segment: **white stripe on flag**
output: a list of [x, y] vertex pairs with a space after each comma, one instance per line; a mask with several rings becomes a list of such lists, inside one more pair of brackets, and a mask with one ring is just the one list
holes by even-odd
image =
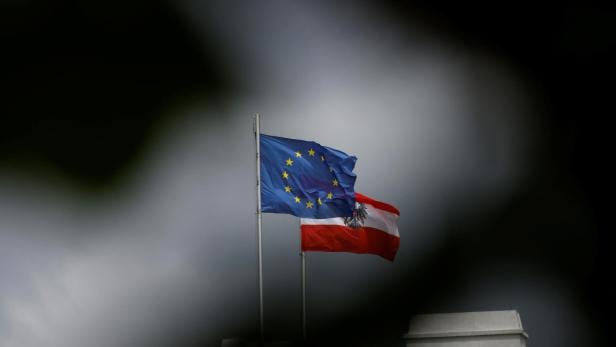
[[[363, 225], [363, 226], [381, 230], [393, 236], [399, 237], [398, 227], [396, 222], [398, 217], [396, 214], [386, 211], [378, 209], [369, 204], [365, 204], [367, 213], [367, 217]], [[336, 217], [338, 218], [318, 219], [313, 219], [301, 218], [301, 225], [336, 225], [345, 226], [343, 217]]]

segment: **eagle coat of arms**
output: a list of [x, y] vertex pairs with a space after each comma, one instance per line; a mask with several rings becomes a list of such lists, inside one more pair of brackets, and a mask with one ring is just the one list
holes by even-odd
[[344, 224], [352, 228], [358, 228], [362, 227], [367, 217], [367, 209], [363, 203], [356, 202], [354, 207], [352, 216], [348, 217], [344, 217]]

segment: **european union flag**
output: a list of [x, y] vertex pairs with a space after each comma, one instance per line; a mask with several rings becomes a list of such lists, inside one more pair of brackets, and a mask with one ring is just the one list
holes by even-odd
[[355, 196], [354, 187], [356, 176], [352, 171], [355, 165], [357, 158], [335, 149], [323, 146], [315, 142], [278, 137], [260, 134], [261, 208], [263, 212], [292, 214], [298, 217], [319, 219], [351, 216], [355, 205]]

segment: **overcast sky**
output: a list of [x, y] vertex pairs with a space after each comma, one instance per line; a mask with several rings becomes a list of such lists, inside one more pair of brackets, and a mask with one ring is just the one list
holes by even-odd
[[[213, 105], [192, 100], [164, 112], [182, 114], [164, 126], [125, 182], [99, 195], [84, 194], [62, 177], [45, 178], [15, 170], [0, 170], [0, 346], [164, 346], [198, 341], [214, 345], [224, 337], [251, 335], [257, 326], [254, 136], [252, 132], [252, 115], [260, 113], [262, 133], [320, 142], [358, 157], [356, 190], [399, 207], [401, 244], [395, 263], [370, 255], [308, 253], [308, 325], [320, 330], [353, 312], [368, 298], [396, 286], [408, 291], [409, 300], [418, 300], [408, 279], [417, 270], [440, 277], [441, 268], [418, 269], [452, 237], [451, 233], [473, 233], [473, 228], [448, 228], [450, 222], [478, 216], [482, 211], [506, 205], [524, 185], [537, 141], [533, 117], [537, 114], [536, 99], [517, 68], [485, 51], [475, 50], [422, 27], [404, 31], [385, 13], [366, 5], [343, 6], [312, 2], [265, 1], [253, 6], [238, 7], [234, 1], [206, 2], [185, 0], [176, 4], [189, 28], [203, 37], [213, 37], [222, 43], [224, 56], [245, 87], [225, 103]], [[474, 262], [449, 290], [430, 306], [433, 312], [518, 309], [533, 346], [585, 345], [591, 329], [568, 281], [521, 258], [511, 257], [494, 263]], [[275, 338], [295, 338], [299, 331], [299, 295], [298, 218], [284, 215], [263, 216], [266, 330]], [[524, 247], [531, 240], [523, 239], [510, 247]], [[422, 286], [442, 286], [441, 280]]]

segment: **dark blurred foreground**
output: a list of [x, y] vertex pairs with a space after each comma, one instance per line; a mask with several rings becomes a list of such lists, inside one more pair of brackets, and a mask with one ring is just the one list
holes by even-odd
[[[334, 326], [312, 322], [310, 334], [313, 345], [397, 344], [412, 313], [464, 309], [447, 305], [447, 298], [456, 295], [456, 289], [464, 286], [473, 270], [491, 263], [510, 263], [556, 278], [571, 294], [592, 332], [593, 345], [607, 345], [611, 324], [608, 308], [612, 302], [609, 256], [612, 244], [611, 191], [612, 132], [607, 119], [613, 114], [611, 78], [615, 35], [614, 10], [597, 3], [568, 2], [553, 6], [532, 3], [475, 1], [444, 5], [390, 1], [376, 5], [403, 29], [419, 24], [461, 45], [496, 55], [522, 72], [540, 103], [535, 138], [539, 139], [524, 186], [508, 201], [444, 223], [449, 238], [394, 285], [368, 294], [353, 312], [341, 315]], [[172, 4], [162, 1], [3, 1], [0, 6], [0, 33], [3, 54], [0, 113], [3, 117], [0, 145], [0, 169], [44, 178], [60, 176], [79, 189], [96, 194], [113, 188], [137, 163], [152, 137], [176, 120], [166, 108], [197, 98], [203, 103], [233, 102], [233, 98], [242, 88], [242, 79], [224, 59], [226, 53], [217, 40], [198, 37]], [[183, 345], [210, 344], [210, 336], [177, 336]], [[287, 331], [269, 331], [269, 337], [288, 336]], [[246, 326], [239, 334], [257, 330]], [[222, 331], [220, 338], [234, 334]], [[519, 279], [503, 276], [513, 283]]]

